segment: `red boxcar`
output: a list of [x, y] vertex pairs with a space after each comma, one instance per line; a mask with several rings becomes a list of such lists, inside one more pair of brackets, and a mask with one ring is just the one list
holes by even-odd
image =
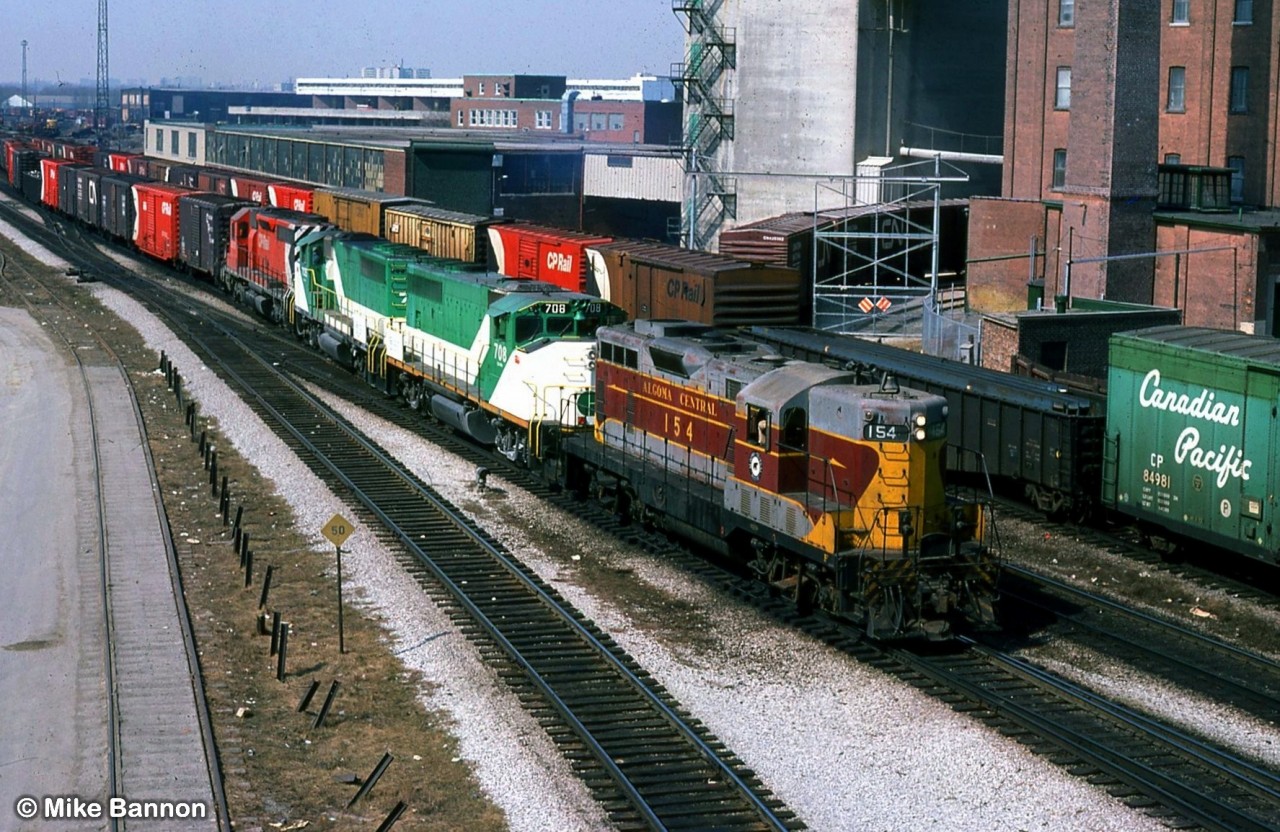
[[137, 154], [113, 152], [108, 154], [108, 166], [113, 172], [122, 173], [130, 173], [129, 160], [133, 158], [139, 158]]
[[46, 158], [41, 160], [41, 173], [42, 179], [41, 202], [57, 210], [60, 206], [60, 179], [63, 170], [66, 166], [80, 164], [68, 159]]
[[490, 266], [502, 274], [513, 277], [541, 280], [577, 292], [586, 292], [588, 284], [588, 264], [585, 250], [589, 246], [611, 242], [612, 238], [521, 223], [490, 226], [488, 230], [490, 245]]
[[231, 195], [239, 199], [249, 200], [262, 205], [270, 204], [268, 189], [273, 182], [267, 180], [236, 175], [232, 175], [231, 180]]
[[4, 140], [5, 169], [9, 185], [17, 186], [19, 174], [24, 171], [19, 170], [16, 161], [16, 154], [22, 150], [38, 152], [37, 148], [28, 142], [16, 139]]
[[197, 193], [191, 189], [166, 183], [148, 182], [133, 185], [135, 213], [133, 241], [141, 252], [168, 262], [173, 262], [178, 258], [180, 239], [179, 226], [180, 218], [178, 198], [185, 194]]
[[286, 183], [273, 183], [268, 186], [269, 201], [272, 206], [279, 208], [308, 213], [314, 211], [314, 188], [307, 187]]

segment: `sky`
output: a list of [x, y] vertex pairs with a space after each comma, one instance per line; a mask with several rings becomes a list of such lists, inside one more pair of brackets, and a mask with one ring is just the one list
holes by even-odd
[[[684, 29], [669, 0], [345, 0], [277, 0], [251, 4], [240, 0], [109, 0], [109, 76], [121, 80], [199, 77], [207, 84], [257, 81], [268, 86], [299, 77], [357, 77], [362, 67], [399, 65], [430, 69], [432, 77], [445, 78], [471, 74], [531, 73], [583, 78], [627, 78], [640, 71], [666, 76], [672, 63], [682, 60]], [[96, 78], [97, 3], [92, 0], [23, 0], [6, 14], [0, 46], [0, 85], [21, 83], [22, 40], [27, 40], [27, 79], [71, 82]]]

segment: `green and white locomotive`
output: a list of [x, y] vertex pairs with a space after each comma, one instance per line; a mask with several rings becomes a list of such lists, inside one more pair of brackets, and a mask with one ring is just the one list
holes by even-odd
[[348, 364], [389, 393], [401, 395], [415, 409], [427, 407], [438, 419], [482, 443], [495, 446], [509, 459], [526, 462], [543, 457], [550, 441], [567, 431], [592, 428], [596, 328], [625, 321], [625, 312], [606, 301], [541, 282], [519, 280], [481, 271], [465, 263], [433, 257], [421, 250], [372, 236], [324, 228], [298, 239], [292, 278], [293, 306], [299, 332], [337, 361]]

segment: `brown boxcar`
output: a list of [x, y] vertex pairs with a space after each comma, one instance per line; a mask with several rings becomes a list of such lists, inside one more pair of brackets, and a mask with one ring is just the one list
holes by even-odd
[[380, 192], [335, 188], [316, 189], [313, 201], [313, 212], [326, 217], [338, 227], [347, 231], [367, 233], [378, 236], [385, 236], [384, 213], [388, 207], [416, 204], [429, 205], [425, 201], [407, 197], [395, 196]]
[[125, 164], [127, 168], [126, 172], [131, 175], [146, 178], [152, 178], [151, 163], [154, 160], [142, 155], [132, 155], [125, 158]]
[[201, 169], [197, 182], [197, 186], [200, 190], [225, 196], [231, 196], [231, 176], [229, 172], [206, 169]]
[[477, 215], [444, 210], [425, 205], [409, 204], [386, 207], [384, 214], [385, 235], [388, 240], [423, 249], [435, 256], [475, 263], [487, 263], [488, 247], [488, 227], [503, 220]]
[[196, 189], [200, 187], [199, 183], [202, 167], [188, 165], [174, 165], [166, 172], [167, 182], [171, 184], [176, 184], [188, 188]]
[[770, 324], [785, 325], [803, 324], [804, 294], [799, 271], [788, 267], [749, 262], [711, 253], [650, 242], [622, 240], [588, 247], [587, 255], [591, 270], [590, 291], [622, 307], [631, 317], [650, 319], [667, 318], [688, 320], [718, 326], [734, 326]]

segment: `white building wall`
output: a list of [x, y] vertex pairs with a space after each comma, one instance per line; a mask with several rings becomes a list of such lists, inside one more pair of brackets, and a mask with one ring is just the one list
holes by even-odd
[[813, 210], [816, 180], [836, 176], [851, 176], [855, 173], [856, 73], [859, 45], [859, 0], [834, 0], [824, 3], [780, 3], [775, 0], [726, 0], [717, 16], [721, 25], [734, 30], [737, 68], [727, 71], [723, 94], [732, 99], [735, 114], [734, 139], [723, 144], [716, 160], [718, 169], [737, 173], [737, 216], [723, 227], [728, 228], [791, 211]]

